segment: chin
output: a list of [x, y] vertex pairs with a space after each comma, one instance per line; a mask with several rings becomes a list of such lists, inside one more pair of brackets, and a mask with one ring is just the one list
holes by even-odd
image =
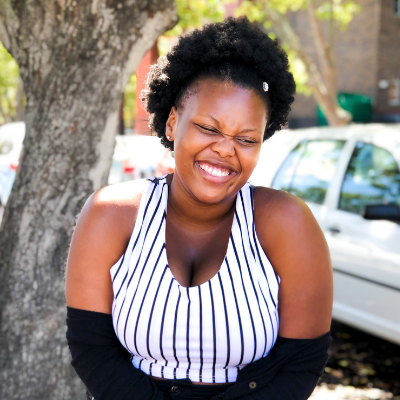
[[192, 192], [193, 196], [200, 202], [208, 205], [219, 204], [229, 201], [233, 200], [240, 188], [236, 190], [221, 190], [209, 188], [200, 188], [200, 187]]

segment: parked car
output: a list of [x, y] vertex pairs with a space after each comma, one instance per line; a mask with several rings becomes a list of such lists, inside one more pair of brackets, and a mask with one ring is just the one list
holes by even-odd
[[391, 341], [400, 344], [400, 137], [400, 125], [366, 124], [335, 128], [313, 128], [279, 132], [263, 144], [259, 162], [250, 180], [253, 184], [266, 186], [292, 193], [306, 202], [323, 230], [331, 252], [334, 280], [333, 318]]
[[161, 176], [174, 171], [175, 167], [175, 162], [171, 152], [161, 144], [159, 137], [140, 135], [117, 135], [112, 164], [109, 175], [108, 183], [112, 184], [134, 179], [146, 178], [154, 176]]
[[[170, 151], [160, 144], [160, 139], [156, 137], [131, 134], [133, 135], [117, 135], [113, 158], [108, 180], [109, 184], [119, 183], [128, 180], [148, 177], [153, 176], [161, 176], [167, 173], [173, 172], [175, 165], [174, 159]], [[13, 185], [25, 134], [25, 122], [15, 122], [0, 126], [0, 207], [6, 204]]]

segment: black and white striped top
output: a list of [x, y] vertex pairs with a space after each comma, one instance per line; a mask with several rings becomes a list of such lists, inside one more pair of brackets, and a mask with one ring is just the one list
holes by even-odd
[[279, 324], [277, 306], [278, 292], [280, 279], [276, 274], [261, 247], [255, 229], [251, 186], [247, 183], [237, 195], [236, 208], [226, 255], [218, 273], [208, 281], [199, 286], [184, 287], [177, 282], [169, 269], [165, 245], [165, 233], [168, 191], [166, 177], [148, 181], [142, 197], [135, 226], [127, 249], [119, 261], [111, 268], [114, 296], [112, 313], [115, 332], [123, 346], [132, 354], [132, 362], [134, 366], [149, 375], [170, 379], [188, 378], [194, 382], [218, 383], [235, 382], [239, 369], [267, 355], [276, 341]]

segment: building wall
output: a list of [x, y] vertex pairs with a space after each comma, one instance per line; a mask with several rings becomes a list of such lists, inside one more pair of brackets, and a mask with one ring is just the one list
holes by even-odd
[[[339, 92], [357, 93], [369, 96], [374, 100], [377, 94], [378, 52], [378, 44], [380, 24], [380, 6], [381, 0], [355, 0], [362, 6], [362, 10], [350, 23], [346, 31], [337, 33], [335, 51], [338, 73], [337, 87]], [[316, 124], [316, 103], [312, 97], [306, 97], [300, 94], [296, 98], [290, 118], [290, 127], [308, 126]], [[292, 24], [301, 41], [307, 54], [317, 63], [317, 59], [306, 12], [297, 12], [290, 16]]]
[[156, 41], [152, 47], [145, 55], [141, 61], [136, 71], [136, 106], [135, 129], [135, 133], [145, 135], [150, 135], [151, 133], [149, 126], [149, 115], [145, 110], [141, 101], [141, 93], [146, 87], [147, 77], [150, 70], [150, 66], [155, 63], [156, 63], [159, 55]]
[[[392, 120], [400, 122], [400, 100], [389, 103], [389, 94], [390, 90], [397, 90], [396, 96], [400, 98], [400, 16], [396, 16], [394, 12], [394, 0], [382, 0], [381, 13], [380, 12], [381, 26], [379, 37], [378, 65], [379, 65], [377, 80], [382, 84], [382, 89], [377, 88], [376, 110], [375, 108], [376, 119], [389, 121]], [[394, 80], [398, 80], [398, 84], [397, 89], [393, 87]], [[387, 83], [390, 87], [385, 87]]]

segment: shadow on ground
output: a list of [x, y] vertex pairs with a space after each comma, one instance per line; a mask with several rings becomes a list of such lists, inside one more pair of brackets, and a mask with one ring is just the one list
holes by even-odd
[[331, 329], [333, 341], [329, 351], [330, 355], [328, 363], [324, 375], [321, 380], [320, 384], [325, 385], [329, 388], [333, 388], [335, 385], [352, 386], [356, 388], [375, 388], [391, 394], [391, 398], [400, 400], [400, 346], [368, 334], [333, 320]]

